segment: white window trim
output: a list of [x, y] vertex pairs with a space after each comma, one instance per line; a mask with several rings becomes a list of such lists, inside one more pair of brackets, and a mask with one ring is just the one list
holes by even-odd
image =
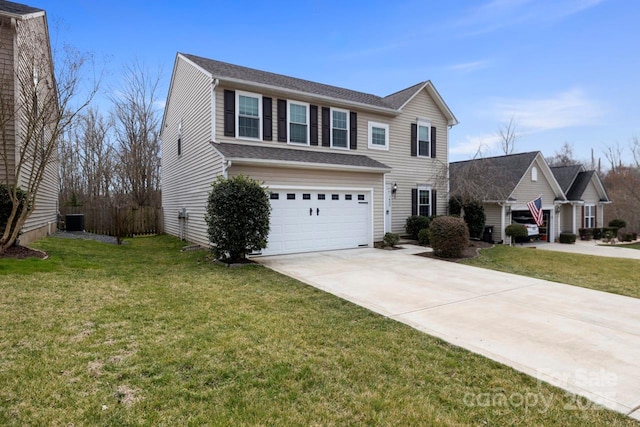
[[[263, 139], [262, 128], [263, 121], [262, 100], [262, 95], [254, 93], [241, 91], [236, 91], [235, 110], [235, 130], [236, 138], [238, 139], [254, 141]], [[247, 137], [239, 135], [239, 96], [244, 96], [249, 97], [258, 98], [258, 128], [259, 134], [258, 138]]]
[[[299, 146], [310, 146], [310, 104], [302, 102], [287, 100], [287, 143], [292, 145]], [[306, 107], [306, 143], [295, 142], [291, 141], [291, 126], [290, 128], [291, 120], [291, 116], [290, 105], [293, 104]]]
[[427, 185], [420, 185], [418, 186], [417, 195], [417, 214], [420, 215], [420, 191], [428, 191], [429, 193], [429, 213], [428, 217], [433, 215], [433, 196], [432, 187]]
[[[585, 228], [592, 228], [596, 227], [596, 205], [590, 204], [585, 204], [584, 207], [585, 207], [584, 216], [584, 222]], [[591, 219], [592, 221], [592, 225], [591, 227], [587, 225], [587, 219]], [[591, 208], [591, 215], [587, 215], [587, 208]]]
[[538, 171], [536, 167], [534, 165], [531, 170], [531, 181], [536, 182], [538, 181]]
[[[350, 150], [350, 111], [342, 109], [334, 108], [330, 108], [330, 125], [329, 129], [330, 133], [330, 147], [335, 149], [346, 150]], [[333, 121], [333, 112], [335, 111], [340, 112], [344, 112], [346, 115], [346, 147], [340, 147], [334, 146], [333, 135], [333, 128], [334, 130]]]
[[[368, 121], [368, 148], [378, 150], [382, 150], [389, 151], [389, 125], [383, 123]], [[385, 144], [384, 146], [373, 144], [373, 136], [372, 132], [374, 127], [377, 128], [381, 128], [385, 130]]]
[[[416, 153], [417, 157], [426, 158], [431, 158], [431, 124], [429, 121], [422, 119], [417, 119], [416, 138]], [[420, 146], [419, 142], [420, 140], [419, 136], [420, 134], [419, 129], [422, 125], [422, 127], [427, 127], [427, 134], [429, 139], [427, 146], [427, 155], [420, 155]]]

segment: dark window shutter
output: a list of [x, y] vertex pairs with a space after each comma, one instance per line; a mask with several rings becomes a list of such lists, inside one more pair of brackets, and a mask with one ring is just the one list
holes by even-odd
[[356, 150], [357, 148], [357, 113], [355, 112], [350, 112], [350, 149], [352, 150]]
[[416, 157], [417, 155], [417, 124], [412, 122], [411, 127], [411, 156]]
[[585, 209], [583, 205], [581, 211], [582, 211], [581, 218], [581, 228], [584, 228], [585, 226]]
[[327, 107], [322, 107], [322, 147], [330, 147], [330, 109]]
[[431, 192], [432, 202], [431, 215], [437, 215], [437, 192], [436, 190], [432, 190]]
[[224, 136], [235, 137], [235, 91], [228, 90], [224, 90]]
[[431, 129], [430, 153], [432, 158], [436, 158], [436, 128], [432, 126]]
[[182, 143], [180, 135], [178, 138], [177, 145], [177, 153], [179, 157], [182, 153]]
[[286, 100], [278, 99], [277, 103], [278, 133], [278, 142], [287, 142], [287, 104]]
[[272, 98], [268, 97], [263, 97], [263, 109], [262, 107], [263, 113], [263, 140], [268, 141], [272, 141]]
[[418, 188], [414, 188], [410, 191], [412, 191], [411, 196], [412, 203], [411, 207], [411, 211], [414, 216], [418, 214]]
[[310, 145], [318, 146], [318, 106], [314, 105], [310, 105]]

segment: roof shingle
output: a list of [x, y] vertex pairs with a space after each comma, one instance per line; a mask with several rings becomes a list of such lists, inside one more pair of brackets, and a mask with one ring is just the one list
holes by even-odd
[[4, 1], [0, 0], [0, 13], [4, 12], [7, 13], [17, 15], [25, 15], [43, 11], [44, 10], [25, 5], [8, 1]]
[[377, 169], [390, 169], [388, 166], [375, 160], [363, 155], [357, 155], [338, 153], [331, 153], [319, 151], [285, 148], [262, 146], [249, 145], [234, 143], [215, 143], [214, 146], [224, 157], [231, 159], [247, 159], [268, 160], [284, 162], [295, 162], [350, 167]]

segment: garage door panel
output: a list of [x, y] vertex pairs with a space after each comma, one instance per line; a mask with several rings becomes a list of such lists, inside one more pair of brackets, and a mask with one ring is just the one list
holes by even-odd
[[271, 226], [267, 248], [261, 253], [265, 255], [359, 247], [369, 243], [371, 228], [371, 215], [369, 202], [370, 192], [307, 190], [285, 190], [276, 190], [278, 199], [271, 199]]

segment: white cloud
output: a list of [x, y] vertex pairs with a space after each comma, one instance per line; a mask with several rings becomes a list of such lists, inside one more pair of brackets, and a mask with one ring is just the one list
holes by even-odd
[[508, 27], [533, 22], [537, 25], [557, 21], [578, 13], [602, 3], [606, 0], [493, 0], [473, 9], [459, 20], [453, 23], [453, 27], [463, 30], [462, 36], [478, 35], [493, 32]]
[[606, 111], [594, 100], [590, 99], [582, 89], [572, 89], [546, 98], [530, 99], [508, 99], [500, 100], [494, 105], [493, 112], [499, 122], [508, 122], [513, 116], [519, 130], [531, 133], [547, 130], [579, 126], [586, 126], [593, 125]]
[[463, 73], [470, 73], [482, 69], [488, 68], [491, 62], [487, 60], [480, 60], [476, 61], [469, 62], [456, 64], [446, 67], [451, 70], [456, 71]]

